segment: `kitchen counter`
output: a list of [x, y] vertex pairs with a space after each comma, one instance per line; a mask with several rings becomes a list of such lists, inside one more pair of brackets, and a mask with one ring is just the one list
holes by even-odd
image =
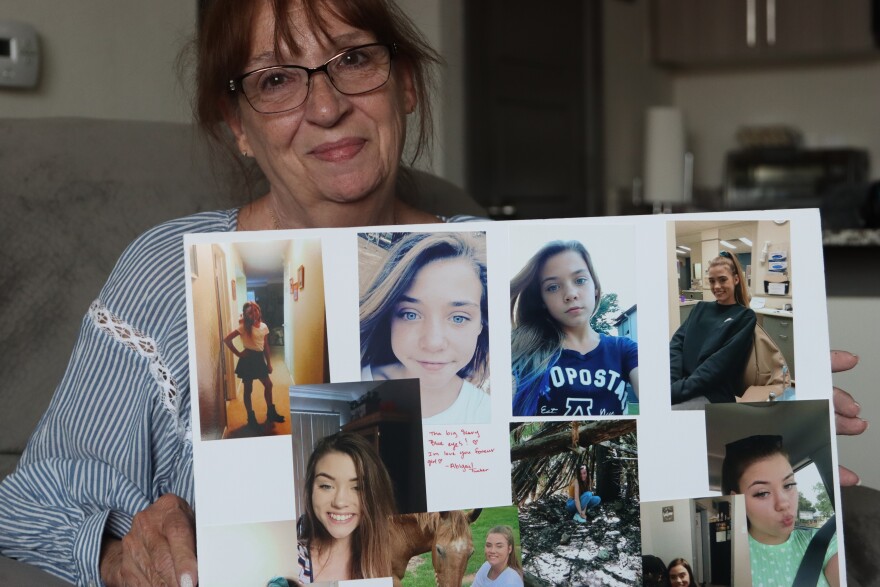
[[769, 308], [760, 308], [758, 309], [753, 309], [756, 314], [766, 315], [771, 316], [775, 316], [787, 318], [793, 318], [793, 312], [784, 310]]

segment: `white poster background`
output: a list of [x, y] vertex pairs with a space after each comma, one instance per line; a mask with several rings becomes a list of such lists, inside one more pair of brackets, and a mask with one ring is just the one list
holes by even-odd
[[[739, 222], [758, 220], [788, 221], [791, 241], [789, 262], [797, 273], [792, 302], [795, 309], [795, 355], [798, 399], [830, 399], [832, 391], [820, 222], [817, 210], [779, 210], [771, 211], [445, 224], [430, 225], [199, 234], [185, 235], [187, 264], [193, 244], [311, 238], [321, 238], [331, 383], [360, 380], [357, 233], [366, 232], [486, 231], [487, 246], [492, 424], [476, 426], [424, 426], [427, 501], [429, 512], [511, 504], [509, 444], [511, 405], [509, 281], [543, 240], [576, 238], [586, 243], [603, 281], [625, 283], [620, 311], [637, 303], [640, 389], [639, 395], [638, 436], [640, 501], [644, 502], [709, 496], [704, 416], [702, 411], [685, 412], [671, 411], [669, 396], [669, 274], [675, 275], [670, 248], [675, 242], [672, 221]], [[211, 526], [292, 520], [294, 488], [290, 453], [283, 448], [289, 437], [201, 441], [198, 401], [191, 401], [198, 534], [206, 533]], [[482, 452], [438, 456], [430, 440], [454, 441], [458, 437]], [[192, 289], [187, 279], [190, 356], [194, 357]], [[241, 500], [230, 508], [229, 491], [237, 495], [262, 496], [246, 506]], [[191, 390], [198, 390], [196, 364], [190, 363]], [[837, 442], [833, 442], [834, 481], [837, 486]], [[842, 517], [838, 517], [838, 539], [842, 544]], [[427, 464], [430, 458], [443, 458], [445, 462]], [[841, 570], [846, 567], [841, 548]]]

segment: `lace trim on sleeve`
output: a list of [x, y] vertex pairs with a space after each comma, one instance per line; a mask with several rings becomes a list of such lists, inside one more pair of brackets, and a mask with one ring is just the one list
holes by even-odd
[[114, 314], [99, 300], [94, 300], [89, 309], [88, 314], [93, 323], [103, 332], [149, 361], [149, 371], [160, 390], [160, 399], [164, 408], [177, 421], [178, 431], [182, 441], [191, 440], [191, 429], [189, 423], [182, 422], [179, 417], [178, 386], [162, 358], [156, 343], [152, 338], [127, 323]]

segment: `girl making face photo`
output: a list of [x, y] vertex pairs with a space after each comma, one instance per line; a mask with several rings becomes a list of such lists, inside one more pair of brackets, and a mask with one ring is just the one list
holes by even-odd
[[514, 381], [513, 416], [551, 415], [555, 416], [624, 414], [627, 406], [626, 384], [630, 383], [638, 394], [638, 345], [628, 338], [611, 336], [595, 331], [590, 322], [598, 309], [602, 291], [589, 254], [583, 244], [577, 241], [553, 241], [543, 246], [511, 281], [512, 365]]
[[[797, 528], [799, 494], [792, 467], [780, 436], [755, 435], [727, 444], [722, 469], [722, 494], [744, 494], [748, 524], [752, 581], [754, 585], [792, 585], [807, 548], [817, 529], [813, 528]], [[821, 587], [839, 585], [837, 543], [835, 535], [831, 540], [823, 556], [822, 569], [816, 585]]]
[[487, 423], [490, 418], [490, 397], [484, 390], [488, 380], [488, 321], [485, 254], [482, 233], [408, 233], [390, 249], [386, 261], [372, 279], [360, 302], [362, 380], [416, 379], [420, 381], [422, 415], [424, 424], [466, 424]]

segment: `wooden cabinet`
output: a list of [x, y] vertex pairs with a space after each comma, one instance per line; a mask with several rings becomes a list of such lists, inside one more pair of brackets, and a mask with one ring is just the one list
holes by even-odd
[[792, 380], [796, 379], [795, 378], [794, 347], [793, 318], [786, 316], [780, 316], [758, 313], [759, 320], [764, 329], [777, 345], [785, 358], [789, 368]]
[[653, 0], [651, 8], [652, 48], [655, 61], [662, 65], [681, 66], [751, 63], [880, 55], [872, 25], [874, 15], [873, 0]]

